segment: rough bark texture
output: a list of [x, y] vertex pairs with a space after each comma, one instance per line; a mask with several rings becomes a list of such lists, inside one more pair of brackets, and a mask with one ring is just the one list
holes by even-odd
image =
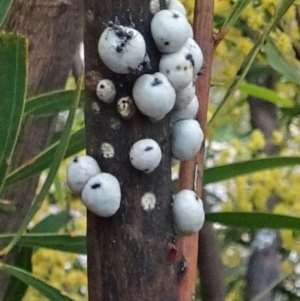
[[[246, 277], [245, 296], [245, 300], [251, 300], [259, 294], [266, 290], [267, 287], [280, 277], [280, 245], [279, 238], [275, 231], [269, 232], [263, 229], [256, 233], [256, 237], [252, 243], [252, 251], [249, 258]], [[276, 105], [270, 103], [257, 98], [249, 97], [248, 101], [250, 109], [251, 123], [253, 129], [260, 129], [264, 135], [267, 142], [264, 152], [268, 155], [275, 155], [278, 151], [278, 147], [272, 144], [271, 140], [273, 131], [277, 129], [278, 125], [277, 114], [277, 109]], [[276, 78], [275, 73], [261, 78], [259, 84], [268, 88], [272, 89], [274, 86]], [[273, 301], [275, 296], [273, 289], [269, 289], [258, 301]], [[270, 197], [266, 204], [266, 210], [271, 210], [274, 206], [276, 202], [275, 197]], [[262, 237], [267, 242], [271, 239], [266, 236], [275, 233], [274, 237], [270, 243], [264, 243], [261, 242], [257, 248], [258, 238]], [[267, 233], [264, 235], [260, 235], [263, 233]]]
[[[107, 1], [85, 0], [85, 49], [86, 83], [86, 99], [85, 112], [87, 136], [87, 153], [97, 159], [102, 171], [111, 173], [120, 180], [122, 194], [121, 207], [115, 215], [109, 218], [101, 218], [88, 211], [87, 220], [89, 299], [89, 301], [173, 301], [177, 299], [176, 294], [177, 262], [173, 254], [175, 250], [173, 246], [173, 232], [171, 220], [171, 206], [172, 198], [170, 188], [171, 173], [170, 164], [170, 136], [169, 121], [167, 117], [161, 121], [154, 123], [137, 111], [131, 120], [123, 120], [118, 113], [116, 100], [109, 105], [101, 103], [95, 96], [95, 86], [91, 83], [96, 76], [112, 79], [117, 87], [117, 100], [124, 96], [131, 96], [132, 85], [137, 75], [119, 75], [109, 71], [100, 60], [97, 49], [98, 40], [108, 21], [115, 21], [116, 15], [122, 25], [129, 25], [132, 21], [145, 38], [152, 67], [148, 72], [153, 73], [157, 71], [158, 55], [150, 35], [150, 21], [152, 17], [149, 11], [150, 1], [132, 0], [123, 1], [117, 0]], [[142, 138], [151, 138], [157, 141], [162, 150], [163, 156], [160, 166], [148, 175], [133, 168], [129, 160], [129, 150], [133, 143]], [[142, 208], [141, 197], [148, 192], [155, 194], [156, 200], [155, 208], [148, 211]], [[101, 149], [102, 143], [110, 143], [114, 149], [114, 158], [105, 158]]]
[[[64, 88], [67, 78], [69, 74], [74, 53], [81, 39], [82, 25], [81, 19], [82, 13], [82, 7], [81, 0], [25, 0], [27, 1], [16, 0], [13, 5], [3, 27], [4, 30], [17, 32], [22, 34], [28, 38], [29, 42], [29, 67], [27, 96], [29, 96], [48, 91]], [[34, 156], [43, 149], [49, 140], [49, 136], [53, 129], [55, 118], [51, 117], [43, 118], [34, 118], [29, 116], [23, 123], [20, 137], [17, 144], [15, 154], [12, 161], [12, 168], [20, 165]], [[17, 209], [15, 213], [7, 216], [1, 216], [0, 223], [0, 232], [14, 232], [19, 226], [30, 206], [32, 200], [34, 196], [37, 183], [37, 177], [23, 182], [5, 192], [5, 198], [12, 200], [15, 204]], [[7, 276], [2, 273], [0, 276], [0, 300], [2, 299], [7, 283]], [[13, 257], [9, 254], [6, 259], [10, 262], [13, 262]]]

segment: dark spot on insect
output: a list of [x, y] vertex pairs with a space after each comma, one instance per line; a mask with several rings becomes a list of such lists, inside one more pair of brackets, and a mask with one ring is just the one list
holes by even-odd
[[186, 58], [186, 60], [190, 61], [193, 67], [194, 67], [195, 64], [194, 61], [192, 54], [187, 54], [185, 58]]
[[184, 71], [188, 70], [187, 69], [186, 65], [184, 68]]
[[120, 44], [120, 47], [124, 47], [126, 45], [126, 41], [122, 41]]
[[100, 87], [102, 89], [106, 88], [105, 87], [105, 85], [101, 84]]
[[180, 16], [178, 14], [174, 13], [173, 16], [173, 18], [179, 18]]
[[199, 199], [197, 195], [195, 195], [196, 202], [197, 201], [199, 201]]
[[112, 28], [114, 24], [113, 21], [109, 21], [107, 24], [107, 26]]
[[170, 72], [170, 70], [166, 70], [166, 73], [169, 74]]
[[77, 163], [78, 161], [78, 157], [76, 156], [73, 160], [73, 162]]
[[92, 189], [96, 189], [102, 186], [101, 185], [100, 183], [96, 183], [92, 185], [91, 186]]
[[151, 146], [149, 146], [145, 148], [145, 151], [149, 151], [153, 149], [153, 147]]
[[171, 43], [168, 42], [165, 42], [164, 45], [167, 46]]
[[156, 79], [155, 77], [154, 82], [152, 82], [151, 86], [157, 86], [161, 84], [163, 82], [157, 78]]
[[176, 66], [176, 70], [181, 70], [181, 67], [180, 66]]

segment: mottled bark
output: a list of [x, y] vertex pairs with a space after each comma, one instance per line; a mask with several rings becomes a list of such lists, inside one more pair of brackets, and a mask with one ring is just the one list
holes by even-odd
[[[82, 7], [81, 0], [25, 0], [27, 1], [16, 0], [13, 5], [3, 27], [3, 30], [17, 32], [23, 34], [29, 41], [29, 55], [28, 59], [29, 65], [28, 84], [27, 95], [31, 96], [44, 92], [64, 88], [68, 76], [70, 71], [73, 57], [77, 46], [81, 39], [81, 29]], [[36, 118], [29, 116], [23, 123], [20, 137], [19, 137], [12, 163], [12, 169], [20, 165], [34, 156], [42, 150], [48, 142], [53, 129], [55, 117], [40, 118]], [[16, 231], [27, 212], [35, 193], [38, 178], [36, 177], [23, 182], [11, 188], [5, 192], [5, 198], [12, 200], [16, 206], [16, 213], [6, 216], [1, 216], [0, 223], [0, 233]], [[6, 275], [0, 274], [0, 300], [2, 299], [8, 279]], [[8, 255], [6, 259], [13, 263], [12, 255]]]
[[[137, 111], [130, 120], [123, 120], [117, 111], [117, 101], [120, 97], [127, 96], [131, 97], [132, 86], [137, 74], [119, 75], [111, 72], [104, 66], [99, 57], [97, 49], [98, 40], [108, 21], [114, 21], [117, 16], [122, 25], [129, 25], [133, 22], [137, 30], [141, 32], [145, 38], [152, 68], [148, 73], [156, 73], [159, 57], [150, 35], [150, 21], [152, 16], [148, 9], [151, 1], [131, 0], [124, 1], [118, 0], [107, 1], [85, 0], [85, 34], [86, 98], [85, 112], [87, 139], [87, 152], [98, 160], [102, 171], [111, 173], [120, 180], [122, 194], [121, 207], [115, 215], [109, 218], [100, 218], [89, 211], [87, 216], [88, 266], [89, 300], [94, 301], [176, 301], [177, 262], [173, 254], [175, 250], [173, 246], [173, 232], [171, 218], [171, 207], [172, 197], [170, 189], [171, 180], [170, 131], [168, 117], [154, 123]], [[133, 143], [142, 138], [151, 138], [157, 141], [162, 150], [163, 156], [159, 167], [149, 174], [144, 173], [135, 169], [131, 166], [128, 153]], [[92, 82], [96, 76], [112, 79], [117, 87], [117, 100], [108, 105], [100, 102], [95, 95], [95, 88]], [[141, 202], [143, 195], [148, 192], [154, 194], [156, 198], [153, 208], [148, 210]], [[106, 159], [101, 150], [102, 143], [110, 143], [114, 150], [114, 156]]]

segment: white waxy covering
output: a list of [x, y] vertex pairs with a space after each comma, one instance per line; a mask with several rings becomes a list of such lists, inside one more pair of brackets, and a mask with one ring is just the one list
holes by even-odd
[[99, 216], [104, 217], [109, 217], [116, 213], [120, 206], [121, 198], [121, 191], [119, 182], [116, 177], [108, 173], [99, 173], [93, 177], [89, 179], [89, 180], [84, 187], [81, 197], [84, 204], [89, 210]]
[[142, 171], [146, 173], [150, 173], [151, 172], [158, 166], [160, 162], [162, 157], [162, 153], [160, 147], [156, 141], [152, 139], [141, 139], [132, 145], [129, 155], [132, 165], [137, 169]]
[[193, 233], [197, 232], [201, 229], [203, 225], [205, 220], [205, 216], [203, 208], [203, 203], [201, 199], [197, 195], [194, 191], [185, 189], [187, 190], [182, 190], [174, 196], [173, 208], [174, 228], [178, 235], [189, 235]]
[[76, 156], [69, 164], [67, 168], [67, 183], [69, 187], [74, 193], [79, 194], [82, 192], [84, 186], [89, 179], [93, 176], [101, 172], [100, 168], [96, 160], [93, 158], [89, 156]]
[[[141, 33], [134, 29], [129, 27], [117, 26], [118, 29], [114, 29], [110, 27], [106, 28], [101, 35], [99, 41], [98, 46], [98, 50], [100, 57], [105, 65], [115, 73], [126, 74], [138, 69], [140, 65], [143, 61], [146, 53], [146, 46], [145, 41]], [[120, 31], [123, 35], [119, 34]]]
[[190, 35], [190, 26], [184, 14], [176, 10], [161, 10], [154, 16], [151, 22], [151, 30], [152, 36], [159, 51], [163, 53], [171, 53], [175, 52], [181, 48], [187, 40]]

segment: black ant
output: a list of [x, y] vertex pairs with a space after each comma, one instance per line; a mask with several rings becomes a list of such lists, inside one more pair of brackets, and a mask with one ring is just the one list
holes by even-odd
[[120, 43], [115, 49], [118, 53], [122, 53], [124, 48], [134, 36], [134, 32], [132, 30], [128, 30], [123, 27], [125, 26], [121, 26], [119, 21], [117, 17], [116, 16], [115, 22], [111, 21], [110, 21], [105, 25], [108, 27], [112, 30], [114, 31], [118, 38], [120, 38]]

